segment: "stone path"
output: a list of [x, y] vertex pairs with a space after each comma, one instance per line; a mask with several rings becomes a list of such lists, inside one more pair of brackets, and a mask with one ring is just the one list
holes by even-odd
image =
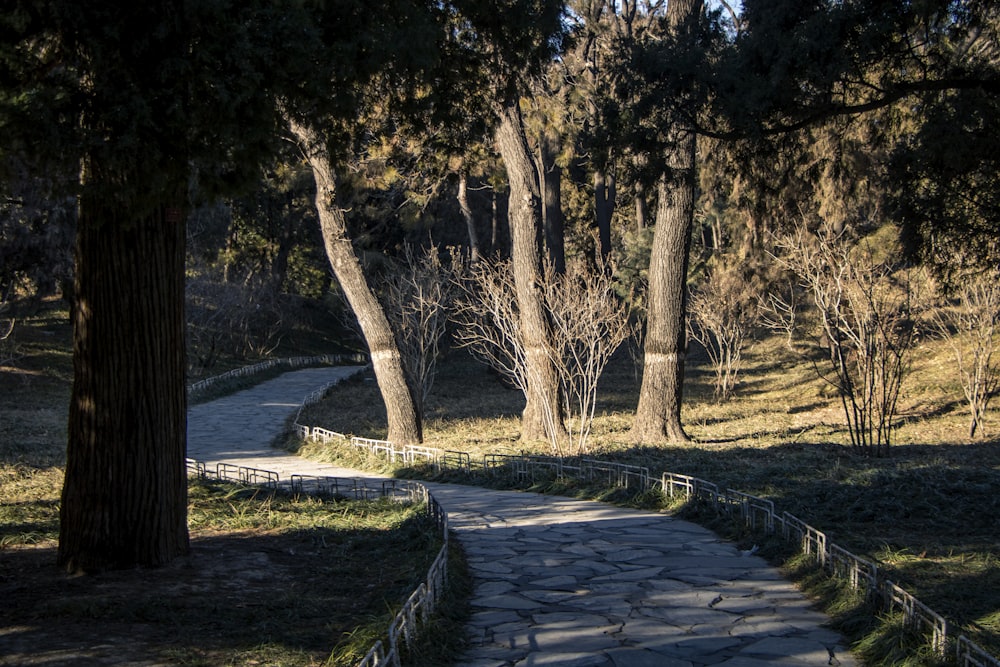
[[[700, 666], [761, 667], [768, 665], [857, 665], [838, 634], [823, 626], [828, 620], [771, 566], [696, 525], [657, 513], [551, 496], [440, 484], [426, 484], [449, 515], [450, 524], [468, 556], [475, 583], [469, 632], [470, 646], [458, 664], [464, 667], [527, 667], [546, 664], [564, 667], [696, 667]], [[365, 473], [312, 462], [269, 447], [305, 396], [320, 387], [357, 371], [353, 368], [334, 367], [296, 371], [225, 398], [192, 407], [188, 416], [189, 457], [212, 464], [220, 461], [277, 471], [283, 480], [293, 474], [370, 477]]]

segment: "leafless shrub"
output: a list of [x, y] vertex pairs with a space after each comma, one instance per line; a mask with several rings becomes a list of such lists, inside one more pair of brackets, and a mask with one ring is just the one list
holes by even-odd
[[[554, 424], [559, 415], [547, 414], [553, 452], [558, 455], [585, 453], [596, 408], [598, 381], [612, 355], [634, 332], [626, 305], [616, 294], [609, 272], [588, 269], [582, 261], [568, 263], [566, 274], [559, 274], [547, 266], [541, 285], [552, 334], [545, 353], [552, 361], [558, 376], [568, 442], [561, 442]], [[515, 296], [512, 271], [507, 261], [481, 261], [472, 267], [459, 298], [456, 313], [458, 342], [507, 378], [527, 395], [529, 379]]]
[[454, 277], [460, 269], [458, 253], [451, 253], [451, 263], [442, 262], [440, 249], [433, 246], [420, 253], [407, 245], [402, 263], [397, 272], [388, 279], [385, 292], [386, 314], [396, 332], [405, 370], [417, 390], [414, 398], [418, 412], [422, 413], [433, 384], [442, 341], [446, 333], [449, 308], [456, 283]]
[[189, 358], [199, 371], [207, 371], [214, 366], [220, 355], [249, 359], [267, 358], [277, 348], [286, 327], [285, 316], [277, 293], [265, 285], [252, 287], [237, 283], [223, 283], [212, 280], [209, 276], [202, 275], [189, 278], [187, 285], [187, 325]]
[[854, 242], [845, 234], [835, 234], [826, 229], [814, 235], [800, 227], [796, 233], [778, 239], [776, 258], [796, 274], [811, 295], [818, 314], [820, 340], [824, 342], [829, 354], [830, 371], [819, 374], [836, 387], [842, 403], [853, 448], [867, 455], [885, 455], [889, 450], [901, 384], [909, 368], [909, 355], [916, 332], [911, 311], [913, 301], [909, 283], [897, 276], [891, 260], [898, 256], [890, 247], [879, 247], [868, 238]]
[[[585, 453], [596, 409], [598, 382], [614, 352], [635, 333], [626, 304], [616, 293], [611, 271], [588, 268], [582, 260], [568, 262], [565, 274], [559, 275], [549, 266], [545, 275], [545, 300], [553, 332], [549, 354], [559, 375], [570, 445], [578, 455]], [[554, 448], [560, 449], [559, 444], [554, 442]]]
[[781, 334], [785, 337], [786, 348], [794, 352], [796, 331], [799, 324], [800, 295], [799, 288], [792, 280], [783, 289], [775, 289], [776, 284], [772, 285], [767, 292], [761, 294], [758, 309], [761, 324], [774, 333]]
[[455, 336], [457, 343], [500, 374], [520, 390], [527, 398], [528, 386], [525, 349], [520, 334], [520, 314], [517, 308], [513, 271], [509, 260], [484, 260], [471, 265], [465, 274], [456, 278], [457, 289], [453, 317], [457, 325]]
[[690, 336], [704, 347], [712, 363], [715, 373], [714, 393], [717, 399], [724, 400], [731, 398], [738, 382], [738, 377], [742, 364], [742, 351], [760, 321], [759, 309], [761, 290], [758, 283], [744, 275], [739, 264], [730, 257], [718, 256], [709, 266], [703, 283], [692, 291], [689, 302], [688, 332]]
[[949, 343], [970, 412], [969, 438], [974, 438], [977, 432], [985, 434], [985, 415], [989, 403], [996, 394], [1000, 380], [1000, 368], [994, 357], [997, 344], [998, 324], [1000, 320], [1000, 273], [993, 272], [972, 277], [963, 282], [951, 303], [935, 312], [933, 323], [936, 333]]

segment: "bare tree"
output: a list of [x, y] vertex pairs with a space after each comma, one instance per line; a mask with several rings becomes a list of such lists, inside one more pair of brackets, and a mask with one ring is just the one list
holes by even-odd
[[[585, 454], [596, 409], [598, 382], [614, 352], [634, 334], [635, 328], [630, 322], [630, 313], [625, 303], [615, 292], [610, 270], [588, 268], [581, 259], [568, 263], [565, 274], [560, 274], [550, 263], [545, 274], [545, 299], [553, 332], [552, 341], [548, 352], [559, 377], [569, 446], [578, 455]], [[554, 451], [562, 455], [564, 448], [554, 436], [551, 440]]]
[[[588, 269], [582, 261], [569, 263], [566, 274], [559, 274], [550, 263], [540, 280], [546, 316], [553, 332], [544, 350], [558, 376], [561, 411], [547, 410], [543, 415], [553, 452], [558, 455], [585, 453], [596, 406], [598, 381], [613, 353], [633, 332], [627, 308], [615, 293], [610, 277], [601, 270]], [[532, 366], [528, 364], [513, 278], [508, 261], [483, 261], [473, 266], [457, 301], [456, 320], [459, 325], [456, 335], [458, 342], [507, 378], [526, 394], [531, 383]], [[564, 420], [565, 431], [557, 427], [557, 420]]]
[[791, 351], [795, 350], [795, 334], [799, 323], [800, 289], [793, 279], [788, 282], [786, 290], [780, 291], [774, 288], [774, 282], [766, 293], [761, 294], [758, 310], [761, 323], [772, 332], [784, 335], [787, 349]]
[[385, 296], [386, 314], [397, 333], [404, 367], [416, 390], [414, 397], [418, 413], [422, 415], [434, 380], [437, 361], [440, 355], [440, 344], [446, 332], [449, 305], [455, 285], [454, 277], [459, 269], [460, 256], [453, 254], [450, 264], [442, 261], [440, 248], [432, 246], [423, 251], [417, 251], [411, 246], [406, 246], [404, 260], [398, 271], [388, 279]]
[[689, 335], [704, 347], [712, 363], [715, 373], [715, 397], [721, 400], [727, 400], [732, 396], [738, 381], [738, 375], [742, 365], [742, 352], [760, 319], [759, 312], [761, 289], [755, 281], [747, 279], [734, 259], [718, 255], [708, 270], [705, 281], [696, 289], [692, 291], [689, 302]]
[[957, 292], [954, 303], [935, 312], [933, 324], [938, 334], [948, 342], [952, 351], [970, 413], [969, 438], [975, 438], [977, 431], [985, 435], [984, 420], [989, 401], [996, 395], [1000, 379], [1000, 368], [994, 358], [997, 342], [997, 329], [1000, 322], [1000, 274], [992, 272], [973, 277], [965, 281]]
[[499, 373], [527, 396], [529, 387], [526, 356], [521, 331], [521, 318], [517, 302], [513, 274], [510, 260], [482, 260], [472, 265], [466, 274], [455, 281], [458, 287], [454, 306], [453, 317], [457, 325], [455, 336], [456, 342]]
[[837, 388], [845, 414], [852, 446], [865, 455], [888, 454], [901, 383], [909, 368], [909, 354], [915, 334], [911, 311], [911, 290], [907, 281], [899, 279], [890, 260], [899, 254], [882, 247], [882, 258], [877, 256], [876, 247], [869, 238], [854, 243], [846, 233], [835, 234], [826, 228], [814, 236], [801, 225], [796, 233], [778, 239], [777, 246], [781, 253], [777, 258], [796, 274], [811, 294], [819, 317], [820, 338], [827, 345], [831, 371], [819, 373]]

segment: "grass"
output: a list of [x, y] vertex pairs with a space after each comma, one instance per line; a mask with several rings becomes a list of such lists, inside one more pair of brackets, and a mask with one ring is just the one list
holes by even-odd
[[441, 545], [439, 535], [420, 507], [387, 501], [360, 501], [275, 494], [232, 484], [193, 482], [190, 491], [191, 555], [163, 568], [68, 578], [54, 570], [52, 541], [0, 552], [0, 585], [6, 604], [0, 612], [0, 628], [31, 627], [21, 632], [45, 650], [66, 643], [86, 647], [93, 645], [92, 636], [113, 644], [115, 637], [137, 637], [129, 646], [126, 662], [152, 660], [187, 665], [227, 665], [260, 664], [347, 666], [360, 658], [350, 638], [384, 634], [396, 608], [422, 580]]
[[[737, 397], [723, 404], [713, 400], [710, 373], [696, 357], [688, 369], [683, 419], [694, 444], [643, 447], [631, 441], [629, 434], [639, 383], [626, 354], [620, 356], [605, 376], [589, 454], [648, 467], [653, 471], [674, 471], [775, 500], [777, 508], [790, 512], [827, 533], [833, 541], [859, 555], [880, 561], [891, 577], [995, 654], [1000, 653], [1000, 442], [994, 438], [971, 441], [966, 437], [968, 421], [945, 345], [935, 341], [923, 343], [914, 356], [913, 369], [904, 387], [895, 442], [889, 457], [878, 459], [860, 457], [851, 450], [839, 401], [816, 375], [811, 361], [784, 348], [778, 341], [763, 341], [751, 348]], [[425, 445], [469, 452], [475, 459], [489, 452], [549, 452], [548, 443], [518, 440], [518, 414], [524, 403], [520, 395], [459, 351], [451, 354], [441, 367], [425, 423]], [[384, 437], [386, 420], [372, 379], [358, 378], [303, 413], [300, 422], [365, 437]], [[883, 624], [855, 635], [872, 665], [897, 653]], [[359, 455], [306, 444], [304, 455], [329, 459]], [[354, 466], [377, 465], [383, 471], [410, 476], [418, 473], [356, 458], [347, 462]], [[995, 429], [1000, 417], [994, 410], [988, 417]], [[563, 488], [564, 493], [582, 493], [580, 489]]]
[[[21, 665], [64, 661], [198, 665], [349, 665], [385, 630], [397, 608], [424, 577], [440, 546], [439, 536], [418, 508], [386, 502], [307, 498], [270, 494], [230, 484], [191, 483], [189, 502], [192, 554], [166, 567], [69, 578], [54, 566], [59, 526], [59, 500], [65, 456], [66, 418], [72, 372], [67, 312], [50, 301], [35, 315], [20, 321], [12, 344], [6, 343], [0, 361], [0, 596], [0, 632], [4, 637], [4, 654]], [[452, 554], [453, 563], [461, 563], [461, 554]], [[246, 386], [236, 382], [229, 391]]]

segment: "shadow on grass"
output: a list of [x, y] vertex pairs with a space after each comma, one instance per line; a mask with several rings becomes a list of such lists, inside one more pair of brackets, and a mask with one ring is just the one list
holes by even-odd
[[340, 530], [321, 528], [270, 533], [266, 531], [200, 535], [193, 538], [191, 553], [162, 568], [116, 571], [70, 578], [56, 567], [53, 545], [0, 550], [0, 627], [7, 664], [125, 664], [173, 662], [190, 665], [247, 664], [309, 665], [326, 660], [339, 640], [372, 618], [383, 631], [388, 625], [390, 607], [401, 603], [425, 576], [438, 548], [434, 536], [415, 521], [392, 531], [372, 529]]

